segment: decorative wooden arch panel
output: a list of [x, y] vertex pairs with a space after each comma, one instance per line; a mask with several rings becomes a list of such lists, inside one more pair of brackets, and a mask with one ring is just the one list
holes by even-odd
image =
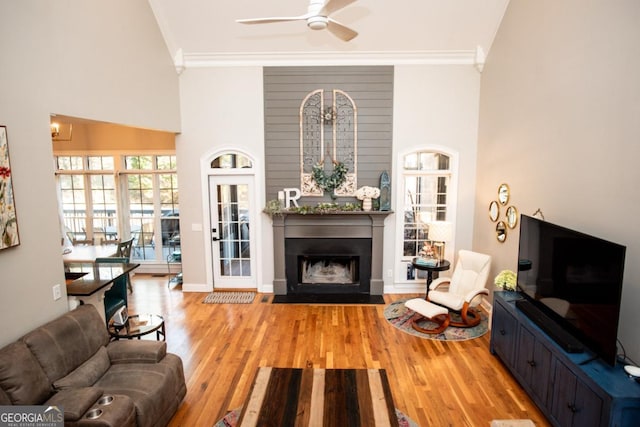
[[[323, 191], [313, 179], [313, 169], [315, 165], [322, 165], [326, 174], [331, 174], [336, 163], [343, 163], [348, 171], [345, 182], [333, 192], [335, 196], [354, 196], [357, 188], [357, 109], [354, 100], [345, 92], [335, 88], [331, 93], [331, 105], [325, 108], [324, 89], [318, 89], [308, 94], [303, 100], [300, 107], [300, 157], [301, 191], [303, 196], [323, 196]], [[326, 142], [325, 135], [330, 139]], [[329, 158], [329, 162], [324, 161]]]

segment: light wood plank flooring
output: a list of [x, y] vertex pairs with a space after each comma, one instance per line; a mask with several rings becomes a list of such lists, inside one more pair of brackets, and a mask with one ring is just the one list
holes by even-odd
[[[489, 351], [489, 333], [481, 338], [464, 342], [443, 342], [418, 338], [397, 330], [383, 318], [383, 305], [348, 305], [340, 306], [318, 305], [282, 305], [270, 303], [272, 295], [259, 293], [252, 304], [202, 304], [205, 293], [182, 293], [180, 286], [168, 289], [167, 278], [138, 274], [133, 281], [134, 292], [130, 296], [130, 313], [156, 313], [165, 316], [168, 351], [178, 354], [183, 360], [188, 391], [184, 402], [169, 426], [211, 426], [230, 410], [241, 406], [248, 395], [250, 386], [258, 367], [383, 368], [387, 370], [396, 407], [422, 427], [435, 426], [489, 426], [491, 419], [512, 419], [531, 418], [538, 427], [550, 425], [545, 418], [503, 366]], [[384, 295], [387, 303], [415, 295]]]

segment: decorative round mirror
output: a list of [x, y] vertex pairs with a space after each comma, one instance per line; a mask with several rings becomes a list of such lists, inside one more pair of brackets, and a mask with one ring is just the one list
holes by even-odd
[[504, 207], [508, 202], [510, 194], [509, 186], [505, 183], [504, 183], [499, 186], [498, 193], [498, 200]]
[[491, 221], [493, 222], [497, 221], [499, 214], [499, 206], [498, 202], [494, 200], [490, 203], [489, 208], [489, 216]]
[[517, 225], [518, 218], [518, 214], [517, 209], [513, 206], [509, 206], [506, 211], [506, 222], [508, 227], [512, 229]]
[[507, 234], [507, 229], [506, 225], [504, 221], [499, 221], [496, 226], [496, 237], [498, 241], [502, 243], [506, 240]]

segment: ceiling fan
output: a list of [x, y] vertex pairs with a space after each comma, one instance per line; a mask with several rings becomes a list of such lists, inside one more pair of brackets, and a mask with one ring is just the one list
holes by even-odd
[[355, 2], [357, 0], [310, 0], [307, 13], [303, 15], [292, 17], [277, 17], [250, 19], [242, 19], [236, 20], [236, 22], [246, 24], [256, 24], [273, 23], [293, 21], [306, 21], [309, 28], [316, 30], [320, 30], [327, 29], [334, 35], [344, 41], [349, 41], [356, 37], [358, 33], [331, 18], [329, 15]]

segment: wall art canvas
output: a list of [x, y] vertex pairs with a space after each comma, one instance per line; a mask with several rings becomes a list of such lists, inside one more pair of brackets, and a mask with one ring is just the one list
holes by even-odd
[[11, 170], [9, 156], [9, 152], [7, 132], [6, 126], [0, 126], [0, 250], [19, 245], [19, 238], [13, 191]]

